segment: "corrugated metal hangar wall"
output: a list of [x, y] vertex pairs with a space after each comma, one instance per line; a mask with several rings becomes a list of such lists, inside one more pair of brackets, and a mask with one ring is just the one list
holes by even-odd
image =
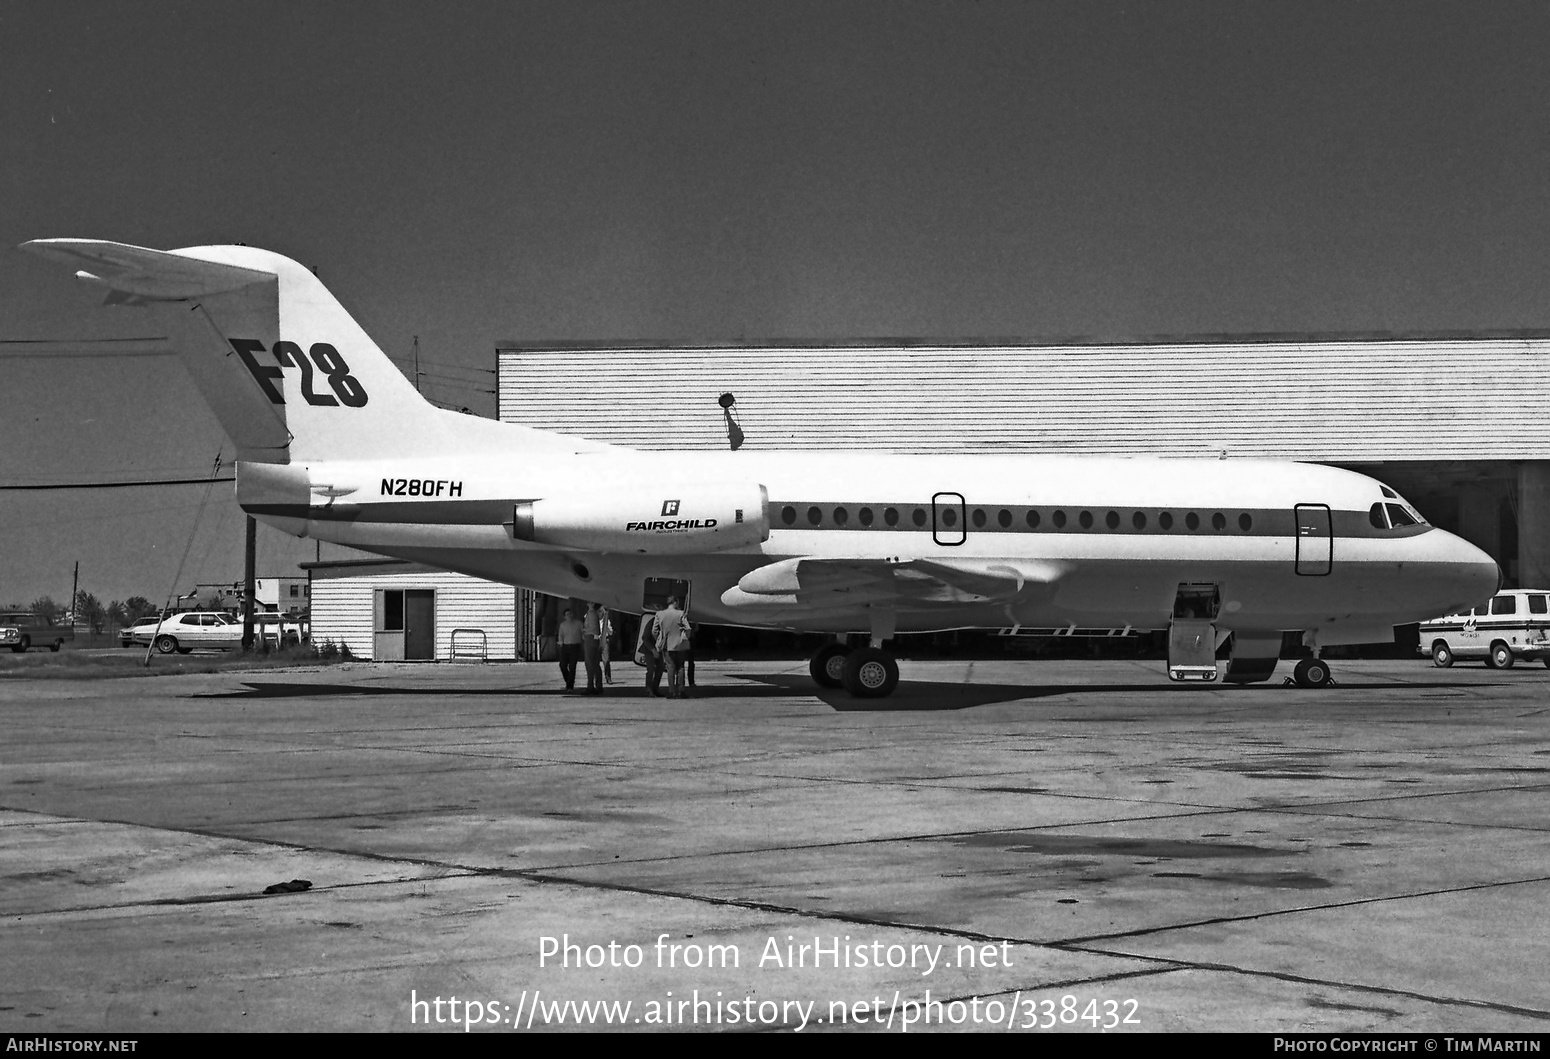
[[1498, 558], [1511, 584], [1550, 586], [1550, 335], [1515, 333], [1492, 336], [1230, 338], [1109, 344], [1083, 342], [954, 344], [893, 341], [818, 345], [782, 343], [693, 347], [510, 342], [498, 347], [500, 419], [646, 449], [714, 448], [728, 445], [728, 424], [717, 398], [730, 391], [746, 449], [867, 449], [924, 453], [1007, 452], [1298, 459], [1351, 466], [1390, 482], [1436, 524], [1460, 533]]

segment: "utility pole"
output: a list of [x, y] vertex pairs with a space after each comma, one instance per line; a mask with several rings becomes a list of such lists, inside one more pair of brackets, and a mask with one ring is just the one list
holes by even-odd
[[421, 378], [419, 348], [419, 340], [416, 334], [413, 339], [414, 381], [417, 392], [420, 392], [421, 386], [420, 382]]
[[70, 603], [70, 610], [72, 631], [76, 623], [78, 605], [79, 561], [76, 561], [74, 565], [74, 573]]

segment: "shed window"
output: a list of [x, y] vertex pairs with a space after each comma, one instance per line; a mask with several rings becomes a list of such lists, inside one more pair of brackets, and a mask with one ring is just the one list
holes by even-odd
[[404, 594], [402, 590], [383, 590], [382, 595], [382, 623], [379, 631], [404, 631]]

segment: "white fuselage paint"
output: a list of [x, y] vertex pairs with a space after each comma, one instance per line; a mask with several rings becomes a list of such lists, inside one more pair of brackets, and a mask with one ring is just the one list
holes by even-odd
[[[369, 504], [374, 521], [260, 516], [288, 532], [429, 563], [477, 576], [638, 613], [645, 577], [679, 578], [692, 583], [692, 610], [699, 621], [833, 632], [867, 631], [869, 620], [864, 600], [854, 608], [808, 613], [783, 601], [728, 607], [722, 599], [750, 571], [781, 559], [894, 560], [926, 559], [1039, 564], [1059, 575], [1025, 584], [1011, 598], [979, 599], [963, 594], [899, 603], [895, 618], [898, 632], [1007, 625], [1166, 628], [1180, 583], [1211, 583], [1220, 586], [1222, 630], [1314, 630], [1321, 644], [1390, 640], [1394, 626], [1469, 607], [1497, 588], [1498, 568], [1481, 550], [1442, 530], [1342, 535], [1341, 530], [1385, 498], [1378, 483], [1360, 474], [1322, 466], [1265, 461], [1004, 456], [891, 455], [868, 452], [653, 452], [611, 450], [599, 453], [528, 453], [497, 457], [312, 463], [303, 468], [321, 506], [325, 492], [341, 510]], [[701, 554], [606, 552], [515, 540], [509, 524], [455, 525], [415, 515], [414, 505], [447, 499], [446, 487], [433, 497], [381, 496], [383, 478], [458, 483], [457, 500], [514, 503], [587, 491], [640, 493], [642, 483], [659, 483], [662, 502], [673, 499], [676, 487], [704, 481], [742, 481], [767, 488], [772, 529], [764, 543]], [[858, 528], [858, 508], [896, 506], [904, 519], [939, 493], [961, 494], [967, 513], [987, 509], [987, 527], [957, 526], [936, 538], [926, 529]], [[1265, 533], [1274, 512], [1288, 524], [1296, 504], [1327, 505], [1336, 515], [1327, 574], [1298, 573], [1296, 532]], [[1043, 508], [1040, 532], [997, 525], [1000, 508]], [[1048, 519], [1052, 507], [1066, 512], [1067, 527], [1055, 532]], [[1155, 521], [1163, 510], [1174, 515], [1175, 529], [1161, 533]], [[1146, 515], [1150, 532], [1131, 532], [1136, 511]], [[818, 529], [806, 525], [809, 505], [822, 511]], [[639, 511], [641, 521], [661, 518], [653, 494], [652, 510]], [[780, 517], [786, 504], [797, 507], [794, 527]], [[1196, 531], [1182, 524], [1189, 511], [1204, 520]], [[834, 507], [847, 508], [847, 525], [835, 526]], [[1241, 513], [1252, 513], [1254, 532], [1238, 527]], [[1221, 512], [1227, 529], [1214, 530], [1209, 519]], [[1093, 513], [1092, 528], [1077, 525], [1082, 511]], [[1111, 510], [1121, 521], [1116, 531], [1105, 524]]]

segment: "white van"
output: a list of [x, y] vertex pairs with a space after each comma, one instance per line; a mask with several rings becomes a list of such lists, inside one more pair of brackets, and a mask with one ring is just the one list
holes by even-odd
[[1430, 655], [1436, 667], [1449, 667], [1458, 659], [1482, 659], [1489, 668], [1508, 669], [1517, 659], [1542, 660], [1550, 668], [1550, 591], [1542, 589], [1514, 589], [1499, 592], [1488, 603], [1463, 614], [1451, 615], [1421, 623], [1419, 652]]

